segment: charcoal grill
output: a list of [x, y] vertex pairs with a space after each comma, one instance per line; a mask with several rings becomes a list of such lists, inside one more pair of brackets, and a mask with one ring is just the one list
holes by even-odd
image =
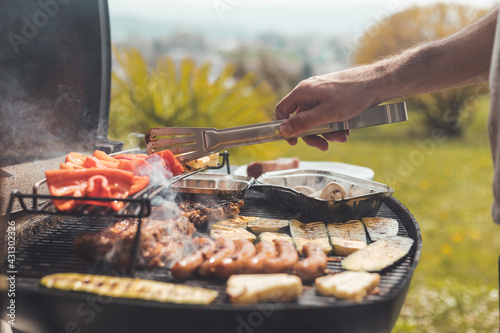
[[[397, 319], [420, 255], [421, 237], [417, 223], [409, 211], [394, 197], [385, 198], [376, 215], [395, 218], [399, 221], [399, 234], [411, 237], [415, 242], [409, 254], [399, 262], [382, 273], [380, 294], [369, 296], [360, 303], [319, 296], [311, 285], [307, 286], [298, 301], [289, 303], [269, 303], [241, 306], [230, 305], [224, 292], [225, 284], [217, 281], [192, 279], [183, 283], [219, 290], [220, 295], [213, 304], [206, 306], [167, 304], [144, 301], [101, 297], [93, 295], [45, 289], [39, 285], [39, 279], [46, 274], [61, 272], [80, 272], [118, 275], [107, 268], [90, 265], [75, 255], [72, 243], [80, 231], [96, 231], [116, 222], [127, 214], [118, 215], [99, 210], [85, 209], [74, 215], [53, 215], [49, 205], [42, 201], [51, 198], [41, 191], [33, 191], [33, 185], [42, 178], [44, 170], [57, 167], [64, 155], [71, 151], [85, 152], [100, 149], [111, 153], [121, 150], [121, 144], [107, 140], [107, 127], [109, 114], [110, 58], [110, 40], [106, 0], [67, 1], [59, 0], [26, 1], [3, 1], [0, 5], [0, 31], [4, 37], [0, 51], [0, 89], [5, 95], [0, 104], [0, 142], [9, 149], [0, 152], [1, 226], [5, 229], [7, 220], [16, 221], [16, 329], [27, 332], [280, 332], [389, 332]], [[296, 217], [288, 211], [271, 204], [257, 191], [246, 192], [242, 215], [281, 218]], [[168, 269], [151, 271], [138, 270], [128, 273], [138, 277], [163, 281], [173, 281]], [[131, 198], [138, 209], [133, 211], [137, 219], [147, 215], [151, 204], [149, 198]], [[328, 262], [328, 269], [337, 272], [342, 270], [339, 262]], [[5, 307], [2, 303], [2, 320], [5, 316]]]

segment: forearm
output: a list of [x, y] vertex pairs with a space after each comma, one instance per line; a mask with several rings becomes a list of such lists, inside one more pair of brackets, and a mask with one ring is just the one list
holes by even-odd
[[464, 28], [455, 34], [442, 40], [421, 45], [394, 56], [370, 65], [358, 67], [356, 72], [365, 75], [368, 88], [375, 92], [375, 104], [395, 98], [407, 96], [477, 83], [487, 80], [488, 76], [498, 13], [497, 9], [487, 15], [482, 19]]

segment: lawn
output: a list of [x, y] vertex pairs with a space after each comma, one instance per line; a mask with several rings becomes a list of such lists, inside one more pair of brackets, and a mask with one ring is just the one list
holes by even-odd
[[393, 332], [498, 332], [499, 323], [498, 294], [498, 259], [500, 252], [500, 227], [494, 224], [490, 216], [492, 197], [491, 183], [493, 171], [486, 129], [488, 99], [483, 99], [476, 116], [463, 139], [453, 139], [445, 136], [437, 129], [432, 136], [419, 129], [418, 114], [410, 113], [410, 120], [405, 123], [353, 131], [347, 144], [333, 144], [329, 151], [324, 153], [302, 144], [291, 148], [284, 142], [254, 146], [254, 152], [245, 157], [238, 156], [236, 163], [248, 163], [252, 156], [260, 156], [263, 151], [280, 151], [280, 156], [297, 156], [302, 160], [319, 160], [343, 162], [370, 167], [375, 171], [375, 180], [395, 188], [394, 196], [409, 208], [418, 222], [421, 229], [423, 241], [423, 251], [400, 316]]

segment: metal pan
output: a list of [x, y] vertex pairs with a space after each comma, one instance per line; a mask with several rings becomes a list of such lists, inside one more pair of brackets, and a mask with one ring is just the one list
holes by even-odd
[[[363, 217], [374, 216], [385, 198], [391, 196], [394, 190], [386, 185], [372, 181], [348, 176], [333, 172], [314, 170], [285, 170], [265, 173], [259, 177], [253, 187], [263, 192], [267, 200], [283, 208], [289, 209], [304, 218], [304, 221], [342, 222]], [[308, 186], [319, 190], [331, 182], [338, 183], [344, 188], [347, 194], [344, 199], [334, 200], [327, 200], [317, 199], [306, 195], [294, 189], [298, 186]]]
[[201, 174], [196, 174], [172, 184], [171, 189], [174, 191], [184, 199], [196, 201], [232, 200], [243, 198], [247, 190], [254, 182], [254, 178], [250, 177], [232, 175], [217, 173], [199, 173]]

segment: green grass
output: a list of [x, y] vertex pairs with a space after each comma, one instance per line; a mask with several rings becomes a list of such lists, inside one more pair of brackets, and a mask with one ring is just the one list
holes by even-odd
[[454, 139], [440, 136], [434, 137], [419, 129], [418, 114], [410, 114], [410, 120], [405, 123], [353, 131], [348, 142], [344, 144], [333, 144], [328, 152], [321, 152], [302, 143], [292, 148], [284, 142], [254, 146], [255, 153], [232, 163], [248, 163], [262, 152], [271, 150], [279, 152], [279, 156], [297, 156], [302, 160], [318, 160], [343, 162], [370, 167], [375, 171], [375, 180], [395, 188], [394, 196], [407, 206], [418, 222], [422, 232], [423, 246], [421, 258], [416, 270], [404, 305], [393, 332], [498, 332], [499, 323], [498, 294], [498, 259], [500, 252], [500, 229], [489, 216], [492, 199], [491, 181], [493, 173], [486, 128], [488, 100], [482, 99], [477, 116], [462, 139]]

